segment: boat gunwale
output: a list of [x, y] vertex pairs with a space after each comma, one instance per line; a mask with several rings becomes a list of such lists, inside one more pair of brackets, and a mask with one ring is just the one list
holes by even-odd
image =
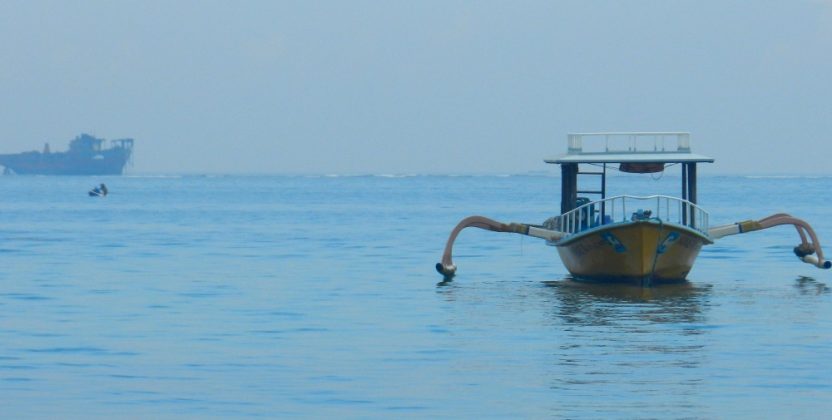
[[596, 226], [587, 229], [568, 236], [556, 242], [547, 242], [547, 244], [560, 247], [565, 246], [589, 236], [604, 231], [617, 229], [642, 224], [657, 225], [668, 226], [685, 232], [693, 235], [703, 240], [707, 246], [715, 242], [710, 237], [702, 232], [683, 225], [672, 222], [667, 222], [660, 219], [652, 218], [642, 220], [614, 222]]

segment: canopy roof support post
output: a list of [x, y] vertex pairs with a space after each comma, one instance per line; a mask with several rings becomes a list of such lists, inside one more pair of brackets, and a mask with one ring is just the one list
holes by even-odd
[[[697, 179], [696, 162], [689, 162], [687, 163], [683, 163], [683, 174], [682, 178], [683, 186], [683, 196], [682, 198], [694, 204], [697, 204]], [[694, 213], [690, 207], [686, 205], [682, 215], [683, 224], [695, 228], [696, 224]]]
[[[686, 163], [681, 164], [682, 170], [682, 199], [687, 201], [688, 197], [688, 164]], [[683, 225], [687, 225], [687, 212], [685, 208], [680, 209], [682, 217], [682, 221]]]
[[607, 165], [605, 162], [602, 167], [602, 178], [601, 183], [602, 181], [601, 188], [601, 198], [603, 201], [606, 197], [606, 173]]
[[561, 205], [561, 214], [564, 214], [576, 207], [577, 193], [577, 182], [578, 164], [570, 163], [565, 163], [561, 165], [562, 172]]
[[606, 211], [605, 201], [606, 197], [606, 172], [607, 164], [603, 163], [602, 179], [601, 190], [601, 205], [600, 216], [599, 220], [600, 220], [602, 224], [605, 219]]
[[697, 204], [697, 166], [695, 162], [685, 164], [688, 166], [687, 175], [688, 173], [688, 201], [692, 202], [693, 204]]

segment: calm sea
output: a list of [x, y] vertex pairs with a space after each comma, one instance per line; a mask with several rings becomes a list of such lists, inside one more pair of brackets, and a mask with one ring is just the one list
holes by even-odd
[[[559, 210], [559, 178], [546, 176], [186, 177], [42, 177], [0, 176], [0, 418], [333, 418], [588, 418], [809, 418], [827, 415], [832, 405], [832, 274], [798, 262], [791, 250], [799, 241], [794, 229], [785, 227], [725, 238], [703, 250], [687, 284], [652, 288], [585, 286], [571, 282], [554, 249], [533, 238], [475, 230], [463, 231], [454, 250], [459, 275], [446, 284], [434, 270], [450, 230], [463, 217], [477, 213], [504, 221], [539, 223]], [[699, 183], [700, 204], [711, 213], [711, 224], [728, 223], [785, 211], [809, 220], [832, 251], [832, 177], [728, 177], [704, 176]], [[679, 178], [612, 178], [612, 193], [674, 193], [679, 189]], [[85, 192], [104, 181], [111, 193], [104, 199], [88, 197]]]

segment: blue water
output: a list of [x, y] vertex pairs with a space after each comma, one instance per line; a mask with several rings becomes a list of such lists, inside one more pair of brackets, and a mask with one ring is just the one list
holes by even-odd
[[[472, 177], [4, 177], [0, 184], [0, 418], [203, 418], [207, 417], [362, 418], [434, 417], [455, 418], [779, 418], [816, 417], [832, 409], [832, 274], [798, 262], [790, 249], [799, 242], [794, 229], [784, 227], [723, 239], [703, 250], [686, 284], [646, 289], [618, 286], [586, 286], [571, 282], [554, 249], [533, 238], [475, 230], [464, 230], [454, 247], [458, 276], [446, 284], [434, 270], [450, 230], [463, 217], [477, 213], [505, 221], [539, 223], [559, 210], [559, 178], [546, 176]], [[715, 225], [786, 211], [810, 221], [832, 250], [831, 178], [726, 177], [704, 176], [699, 183], [699, 200]], [[677, 193], [679, 178], [612, 178], [609, 188], [618, 193]], [[103, 180], [112, 192], [104, 199], [86, 197], [86, 191]]]

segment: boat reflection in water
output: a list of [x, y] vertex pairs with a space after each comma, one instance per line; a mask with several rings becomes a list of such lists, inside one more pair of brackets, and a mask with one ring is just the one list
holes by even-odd
[[[788, 417], [791, 402], [807, 404], [802, 398], [803, 392], [823, 392], [828, 386], [816, 367], [817, 358], [828, 346], [813, 326], [827, 326], [818, 314], [832, 292], [827, 284], [810, 277], [780, 277], [774, 274], [762, 280], [727, 268], [723, 277], [710, 277], [702, 272], [696, 281], [649, 287], [575, 281], [570, 277], [544, 282], [534, 280], [535, 276], [513, 277], [505, 272], [485, 274], [465, 282], [444, 281], [437, 289], [439, 321], [432, 325], [442, 359], [465, 384], [522, 401], [531, 389], [543, 399], [546, 414], [526, 417], [583, 418], [703, 418]], [[515, 379], [495, 386], [493, 377]], [[758, 286], [749, 292], [747, 284], [757, 280]], [[736, 397], [713, 398], [731, 393]]]
[[[687, 281], [650, 288], [623, 284], [589, 283], [575, 280], [570, 276], [563, 280], [544, 282], [545, 287], [555, 291], [554, 295], [558, 303], [556, 316], [567, 324], [590, 325], [612, 325], [638, 321], [656, 323], [700, 323], [704, 321], [703, 309], [708, 306], [708, 300], [711, 290], [711, 285], [695, 285]], [[690, 331], [694, 333], [700, 329], [693, 327]]]
[[816, 280], [815, 278], [807, 276], [799, 276], [795, 281], [794, 287], [798, 290], [801, 295], [817, 295], [828, 294], [832, 289], [824, 283]]
[[639, 413], [638, 417], [668, 418], [673, 417], [708, 417], [707, 396], [711, 391], [709, 378], [719, 374], [719, 364], [712, 363], [722, 326], [713, 320], [714, 288], [700, 281], [646, 287], [604, 283], [596, 284], [575, 281], [570, 277], [559, 280], [542, 282], [517, 278], [501, 278], [494, 276], [464, 282], [444, 281], [435, 290], [444, 300], [442, 331], [448, 334], [450, 347], [443, 350], [466, 363], [462, 366], [490, 366], [490, 370], [511, 369], [513, 375], [535, 384], [551, 404], [552, 418], [618, 418], [623, 413]]
[[[561, 281], [545, 282], [546, 287], [554, 298], [550, 316], [562, 329], [557, 342], [552, 342], [553, 364], [548, 386], [559, 394], [576, 395], [640, 395], [629, 402], [634, 406], [649, 407], [643, 411], [645, 416], [666, 417], [669, 413], [661, 404], [650, 406], [650, 399], [673, 407], [674, 415], [700, 415], [706, 408], [696, 396], [706, 392], [710, 370], [708, 360], [714, 327], [707, 321], [712, 291], [711, 285], [683, 283], [647, 288], [636, 286], [582, 283], [568, 278]], [[621, 401], [600, 401], [596, 398], [576, 398], [562, 415], [568, 417], [589, 412], [602, 417], [617, 416], [622, 408]], [[681, 405], [685, 410], [677, 411]]]

